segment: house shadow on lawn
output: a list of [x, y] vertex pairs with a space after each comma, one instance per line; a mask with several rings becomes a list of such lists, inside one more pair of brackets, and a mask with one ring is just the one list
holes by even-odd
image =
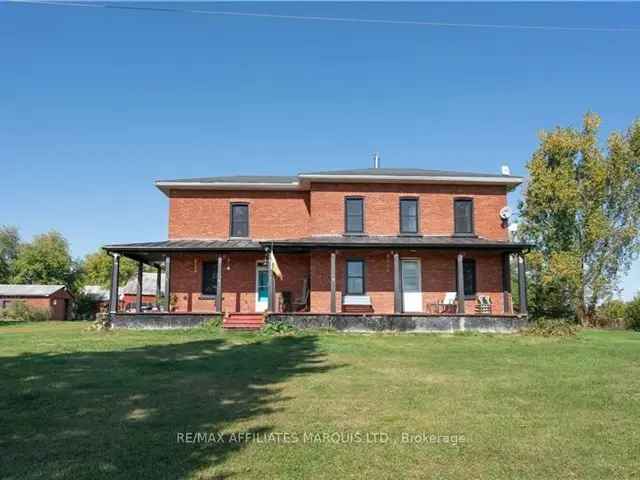
[[[233, 441], [227, 426], [236, 421], [250, 422], [249, 433], [263, 435], [273, 429], [262, 416], [285, 408], [288, 399], [278, 384], [296, 376], [320, 374], [334, 367], [327, 366], [317, 347], [317, 337], [307, 336], [267, 338], [249, 343], [233, 344], [217, 339], [105, 352], [80, 352], [64, 354], [25, 354], [21, 356], [0, 358], [0, 411], [1, 415], [0, 438], [0, 478], [74, 478], [183, 478], [205, 467], [220, 466], [230, 454], [245, 447], [247, 443]], [[186, 432], [225, 433], [225, 441], [218, 443], [180, 443], [177, 436]], [[208, 478], [225, 478], [240, 473], [223, 470], [222, 474]]]

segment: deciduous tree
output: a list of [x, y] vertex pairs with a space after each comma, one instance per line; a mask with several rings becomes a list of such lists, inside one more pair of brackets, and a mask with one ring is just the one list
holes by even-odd
[[[94, 284], [109, 288], [111, 284], [112, 264], [112, 257], [104, 251], [100, 250], [86, 256], [83, 262], [83, 279], [85, 284]], [[134, 261], [125, 257], [120, 257], [120, 285], [124, 284], [134, 275], [137, 270], [137, 263]]]
[[10, 226], [0, 226], [0, 283], [10, 283], [12, 280], [12, 276], [14, 263], [17, 256], [18, 248], [20, 240], [17, 228]]
[[67, 241], [61, 234], [55, 231], [35, 236], [32, 242], [20, 244], [14, 266], [13, 282], [21, 284], [64, 284], [72, 291], [76, 291], [79, 268], [78, 264], [72, 259]]
[[640, 216], [640, 121], [636, 121], [625, 133], [614, 132], [609, 136], [606, 149], [597, 144], [600, 119], [596, 114], [588, 113], [584, 118], [582, 129], [561, 128], [541, 133], [539, 146], [528, 164], [530, 179], [521, 209], [522, 221], [521, 232], [526, 240], [532, 241], [538, 247], [528, 258], [531, 272], [530, 289], [532, 313], [540, 315], [576, 315], [583, 324], [591, 324], [598, 303], [610, 296], [617, 286], [620, 275], [627, 271], [639, 246]]

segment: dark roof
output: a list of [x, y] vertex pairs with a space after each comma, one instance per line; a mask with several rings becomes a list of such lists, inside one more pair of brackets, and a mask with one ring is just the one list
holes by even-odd
[[214, 240], [171, 240], [159, 242], [153, 242], [110, 245], [103, 247], [107, 252], [122, 254], [130, 258], [150, 264], [157, 264], [162, 262], [166, 253], [181, 252], [252, 251], [258, 252], [263, 250], [267, 247], [273, 246], [275, 250], [304, 251], [313, 248], [420, 248], [440, 249], [457, 248], [519, 251], [530, 248], [531, 244], [515, 242], [490, 240], [476, 237], [424, 236], [316, 236], [293, 239], [253, 241], [248, 239]]
[[401, 248], [478, 248], [503, 249], [516, 251], [530, 248], [532, 244], [517, 242], [491, 240], [478, 237], [432, 236], [316, 236], [297, 239], [272, 241], [275, 247], [313, 247], [342, 248], [373, 248], [378, 247]]
[[236, 189], [245, 187], [253, 189], [268, 190], [308, 190], [311, 182], [345, 182], [422, 183], [431, 183], [504, 185], [511, 189], [522, 183], [522, 177], [490, 173], [466, 172], [409, 168], [367, 168], [359, 169], [323, 171], [301, 173], [296, 176], [251, 176], [245, 175], [210, 177], [169, 180], [160, 180], [155, 182], [156, 187], [168, 195], [175, 189]]
[[[301, 173], [300, 176], [311, 175], [324, 175], [347, 176], [360, 175], [383, 176], [422, 176], [429, 177], [433, 176], [450, 177], [475, 177], [479, 178], [488, 177], [492, 178], [503, 176], [495, 173], [486, 173], [451, 171], [423, 169], [401, 168], [367, 168], [363, 169], [335, 170]], [[505, 178], [517, 178], [519, 177], [505, 176]]]
[[203, 177], [201, 178], [175, 179], [171, 180], [158, 180], [157, 183], [238, 183], [240, 184], [245, 183], [254, 183], [259, 184], [266, 183], [277, 184], [279, 183], [284, 184], [297, 183], [297, 176], [264, 176], [236, 175], [234, 176]]
[[27, 285], [19, 284], [0, 284], [0, 295], [5, 296], [36, 297], [47, 297], [61, 290], [66, 289], [65, 285], [25, 284]]
[[164, 252], [179, 251], [183, 250], [188, 251], [197, 251], [238, 250], [263, 250], [262, 246], [258, 243], [248, 239], [231, 239], [227, 240], [169, 240], [165, 241], [136, 243], [108, 245], [102, 248], [109, 252], [119, 253], [141, 251], [160, 251]]

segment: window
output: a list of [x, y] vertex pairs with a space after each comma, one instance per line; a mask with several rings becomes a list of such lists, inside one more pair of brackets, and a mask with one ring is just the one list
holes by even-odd
[[217, 294], [217, 284], [218, 266], [216, 261], [208, 261], [202, 263], [202, 295], [211, 295], [213, 296]]
[[364, 233], [364, 220], [363, 198], [345, 198], [345, 229], [346, 233]]
[[[474, 297], [476, 294], [476, 269], [475, 260], [471, 259], [463, 259], [463, 270], [464, 292], [464, 297]], [[456, 273], [456, 286], [457, 284], [457, 278], [458, 278]], [[456, 270], [457, 273], [457, 267]]]
[[454, 224], [455, 234], [468, 235], [473, 234], [473, 203], [471, 199], [456, 199], [454, 202]]
[[409, 199], [400, 199], [400, 233], [418, 233], [418, 199], [414, 198]]
[[347, 282], [346, 295], [364, 295], [365, 291], [364, 278], [364, 260], [348, 260], [346, 266]]
[[249, 208], [248, 204], [231, 204], [231, 237], [249, 237]]

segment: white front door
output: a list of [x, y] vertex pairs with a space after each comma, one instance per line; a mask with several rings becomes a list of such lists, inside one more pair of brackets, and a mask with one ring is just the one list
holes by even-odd
[[401, 259], [401, 270], [403, 301], [403, 312], [422, 312], [421, 268], [420, 260], [416, 259]]
[[263, 264], [258, 264], [256, 268], [256, 312], [263, 312], [267, 310], [268, 306], [268, 272], [267, 267]]

